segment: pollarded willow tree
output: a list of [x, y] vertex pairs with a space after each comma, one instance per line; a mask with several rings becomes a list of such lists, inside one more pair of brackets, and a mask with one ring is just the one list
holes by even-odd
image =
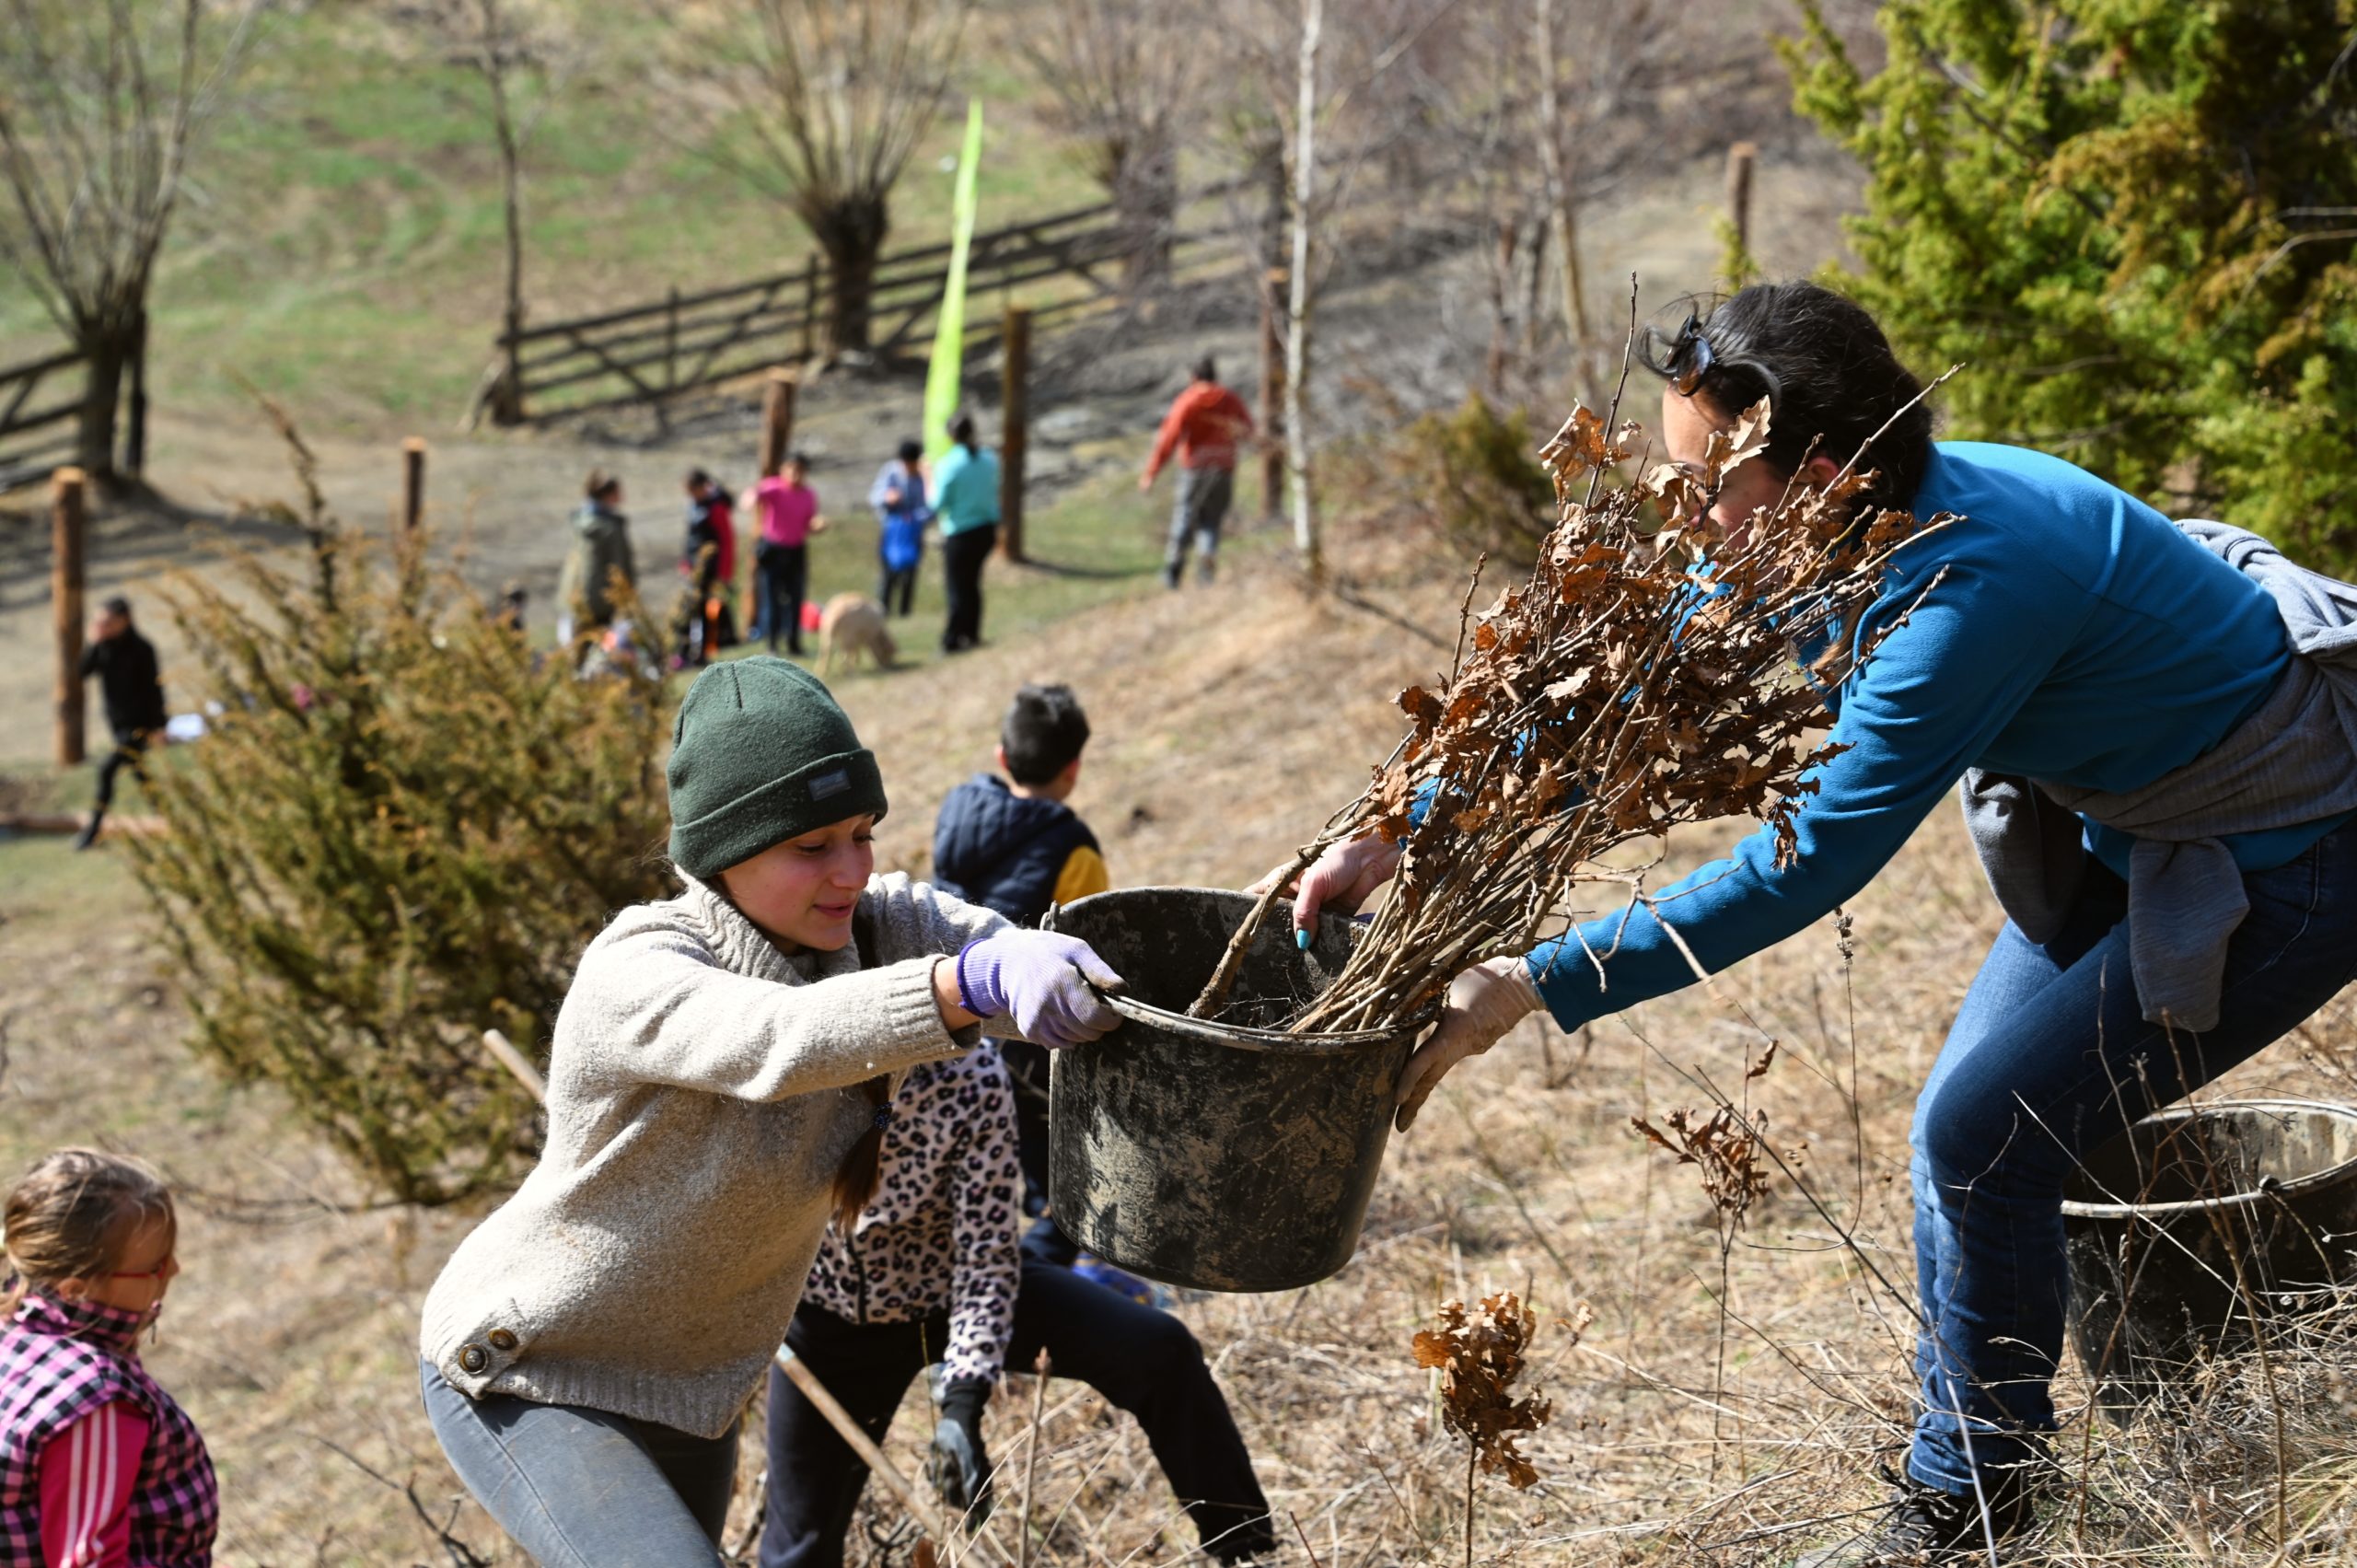
[[88, 363], [77, 435], [77, 461], [101, 483], [114, 481], [117, 414], [124, 375], [142, 347], [157, 261], [186, 184], [189, 160], [201, 131], [220, 110], [267, 0], [0, 0], [0, 254]]
[[1862, 72], [1812, 2], [1805, 38], [1790, 51], [1801, 108], [1845, 142], [1867, 168], [1866, 212], [1851, 225], [1862, 270], [1842, 285], [1877, 314], [1903, 354], [1922, 366], [1968, 365], [1944, 400], [1952, 432], [2046, 446], [2172, 509], [2209, 513], [2261, 531], [2323, 565], [2357, 566], [2357, 0], [1895, 0], [1877, 14], [1889, 58], [1879, 73]]
[[1052, 123], [1079, 145], [1088, 173], [1114, 201], [1126, 237], [1128, 280], [1134, 288], [1160, 277], [1168, 271], [1178, 206], [1179, 144], [1190, 120], [1200, 111], [1206, 52], [1194, 43], [1203, 19], [1158, 0], [1047, 0], [1018, 17], [1015, 45], [1053, 102]]
[[735, 112], [737, 136], [723, 134], [706, 150], [790, 208], [809, 230], [826, 257], [829, 283], [825, 340], [830, 354], [867, 347], [876, 268], [889, 232], [891, 190], [941, 106], [965, 21], [965, 0], [715, 0], [699, 11], [674, 13], [684, 75], [711, 86]]

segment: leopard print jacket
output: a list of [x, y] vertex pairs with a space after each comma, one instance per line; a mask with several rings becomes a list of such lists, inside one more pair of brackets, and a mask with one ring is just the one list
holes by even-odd
[[806, 1286], [804, 1299], [853, 1323], [909, 1322], [946, 1309], [950, 1324], [942, 1365], [946, 1378], [997, 1378], [1011, 1338], [1019, 1269], [1020, 1181], [1011, 1080], [996, 1046], [988, 1040], [964, 1056], [912, 1068], [895, 1100], [881, 1146], [878, 1186], [848, 1239], [830, 1223]]

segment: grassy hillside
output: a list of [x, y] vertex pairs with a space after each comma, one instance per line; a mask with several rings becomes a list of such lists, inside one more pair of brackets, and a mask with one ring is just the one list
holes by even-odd
[[[240, 375], [296, 407], [323, 434], [444, 426], [458, 415], [489, 356], [501, 313], [504, 239], [496, 159], [482, 87], [470, 72], [435, 62], [429, 41], [394, 19], [400, 9], [354, 0], [279, 10], [264, 29], [233, 110], [199, 151], [193, 189], [168, 242], [154, 297], [154, 395], [178, 413], [238, 407]], [[809, 250], [807, 233], [785, 209], [712, 157], [715, 131], [682, 108], [692, 93], [665, 64], [671, 43], [650, 9], [626, 0], [569, 0], [563, 8], [590, 51], [590, 65], [547, 110], [527, 155], [527, 299], [539, 319], [582, 313], [795, 265]], [[981, 64], [961, 82], [896, 194], [893, 245], [927, 243], [946, 236], [951, 182], [938, 160], [954, 153], [962, 92], [981, 94], [990, 119], [980, 198], [984, 225], [1090, 199], [1090, 188], [1066, 151], [1028, 116], [1028, 86], [1004, 66]], [[56, 334], [36, 303], [11, 281], [0, 288], [0, 360], [45, 350]]]

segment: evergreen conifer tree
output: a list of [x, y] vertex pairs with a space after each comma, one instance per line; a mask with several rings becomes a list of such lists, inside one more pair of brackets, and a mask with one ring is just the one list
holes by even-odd
[[1800, 108], [1855, 153], [1868, 171], [1864, 214], [1851, 224], [1861, 272], [1836, 280], [1873, 310], [1920, 373], [1968, 366], [1943, 393], [1948, 435], [2018, 442], [2059, 452], [2179, 515], [2212, 515], [2267, 534], [2313, 565], [2347, 571], [2357, 564], [2357, 0], [1893, 0], [1877, 13], [1887, 62], [1870, 75], [1856, 64], [1813, 0], [1804, 0], [1805, 35], [1786, 47]]
[[485, 1054], [481, 1035], [493, 1026], [527, 1050], [544, 1047], [579, 954], [616, 909], [673, 890], [662, 848], [668, 819], [663, 766], [671, 709], [659, 682], [626, 677], [579, 679], [570, 650], [537, 651], [458, 583], [425, 569], [424, 536], [399, 541], [388, 563], [326, 513], [299, 441], [294, 442], [308, 496], [306, 568], [291, 574], [249, 554], [226, 579], [183, 579], [173, 607], [219, 711], [201, 743], [158, 755], [148, 765], [148, 793], [168, 830], [129, 842], [194, 1018], [194, 1045], [238, 1081], [273, 1083], [381, 1190], [406, 1202], [446, 1202], [510, 1179], [538, 1149], [539, 1106]]

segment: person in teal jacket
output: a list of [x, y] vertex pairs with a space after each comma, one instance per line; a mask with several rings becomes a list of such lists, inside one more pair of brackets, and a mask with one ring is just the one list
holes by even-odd
[[[2357, 755], [2340, 733], [2276, 733], [2282, 695], [2313, 680], [2268, 589], [2143, 503], [2059, 458], [2005, 446], [1933, 441], [1932, 415], [1870, 315], [1817, 285], [1750, 286], [1655, 343], [1652, 366], [1666, 377], [1660, 434], [1672, 460], [1699, 463], [1708, 436], [1763, 397], [1772, 411], [1767, 452], [1727, 476], [1704, 524], [1737, 539], [1794, 478], [1827, 480], [1870, 439], [1876, 482], [1857, 504], [1956, 519], [1898, 552], [1853, 645], [1880, 645], [1825, 696], [1838, 748], [1797, 804], [1797, 856], [1781, 871], [1766, 829], [1632, 910], [1457, 978], [1442, 1022], [1402, 1074], [1402, 1128], [1448, 1070], [1542, 1006], [1566, 1030], [1691, 983], [1695, 973], [1656, 909], [1706, 970], [1716, 971], [1807, 927], [1861, 891], [1959, 781], [2013, 777], [2061, 835], [2068, 870], [2051, 913], [2010, 918], [1966, 994], [1919, 1099], [1910, 1136], [1920, 1315], [1918, 1415], [1898, 1492], [1873, 1528], [1807, 1561], [1830, 1567], [1991, 1561], [2030, 1524], [2056, 1420], [2049, 1388], [2063, 1342], [2068, 1290], [2061, 1208], [2063, 1183], [2084, 1153], [2283, 1036], [2357, 976], [2357, 840], [2345, 802]], [[2309, 769], [2260, 769], [2238, 831], [2203, 830], [2232, 859], [2211, 904], [2188, 904], [2162, 872], [2195, 832], [2180, 804], [2216, 798], [2223, 758], [2291, 756], [2305, 741]], [[1355, 908], [1397, 865], [1398, 849], [1370, 839], [1337, 846], [1301, 877], [1295, 921]], [[2213, 973], [2164, 972], [2150, 954], [2192, 934], [2221, 955]], [[2125, 801], [2147, 828], [2135, 834], [2101, 822]]]
[[941, 645], [944, 653], [960, 653], [980, 644], [983, 604], [981, 587], [982, 574], [996, 540], [1000, 516], [1000, 468], [996, 455], [979, 447], [973, 419], [962, 413], [950, 424], [951, 448], [936, 464], [933, 476], [935, 507], [944, 541], [944, 563], [947, 614]]

